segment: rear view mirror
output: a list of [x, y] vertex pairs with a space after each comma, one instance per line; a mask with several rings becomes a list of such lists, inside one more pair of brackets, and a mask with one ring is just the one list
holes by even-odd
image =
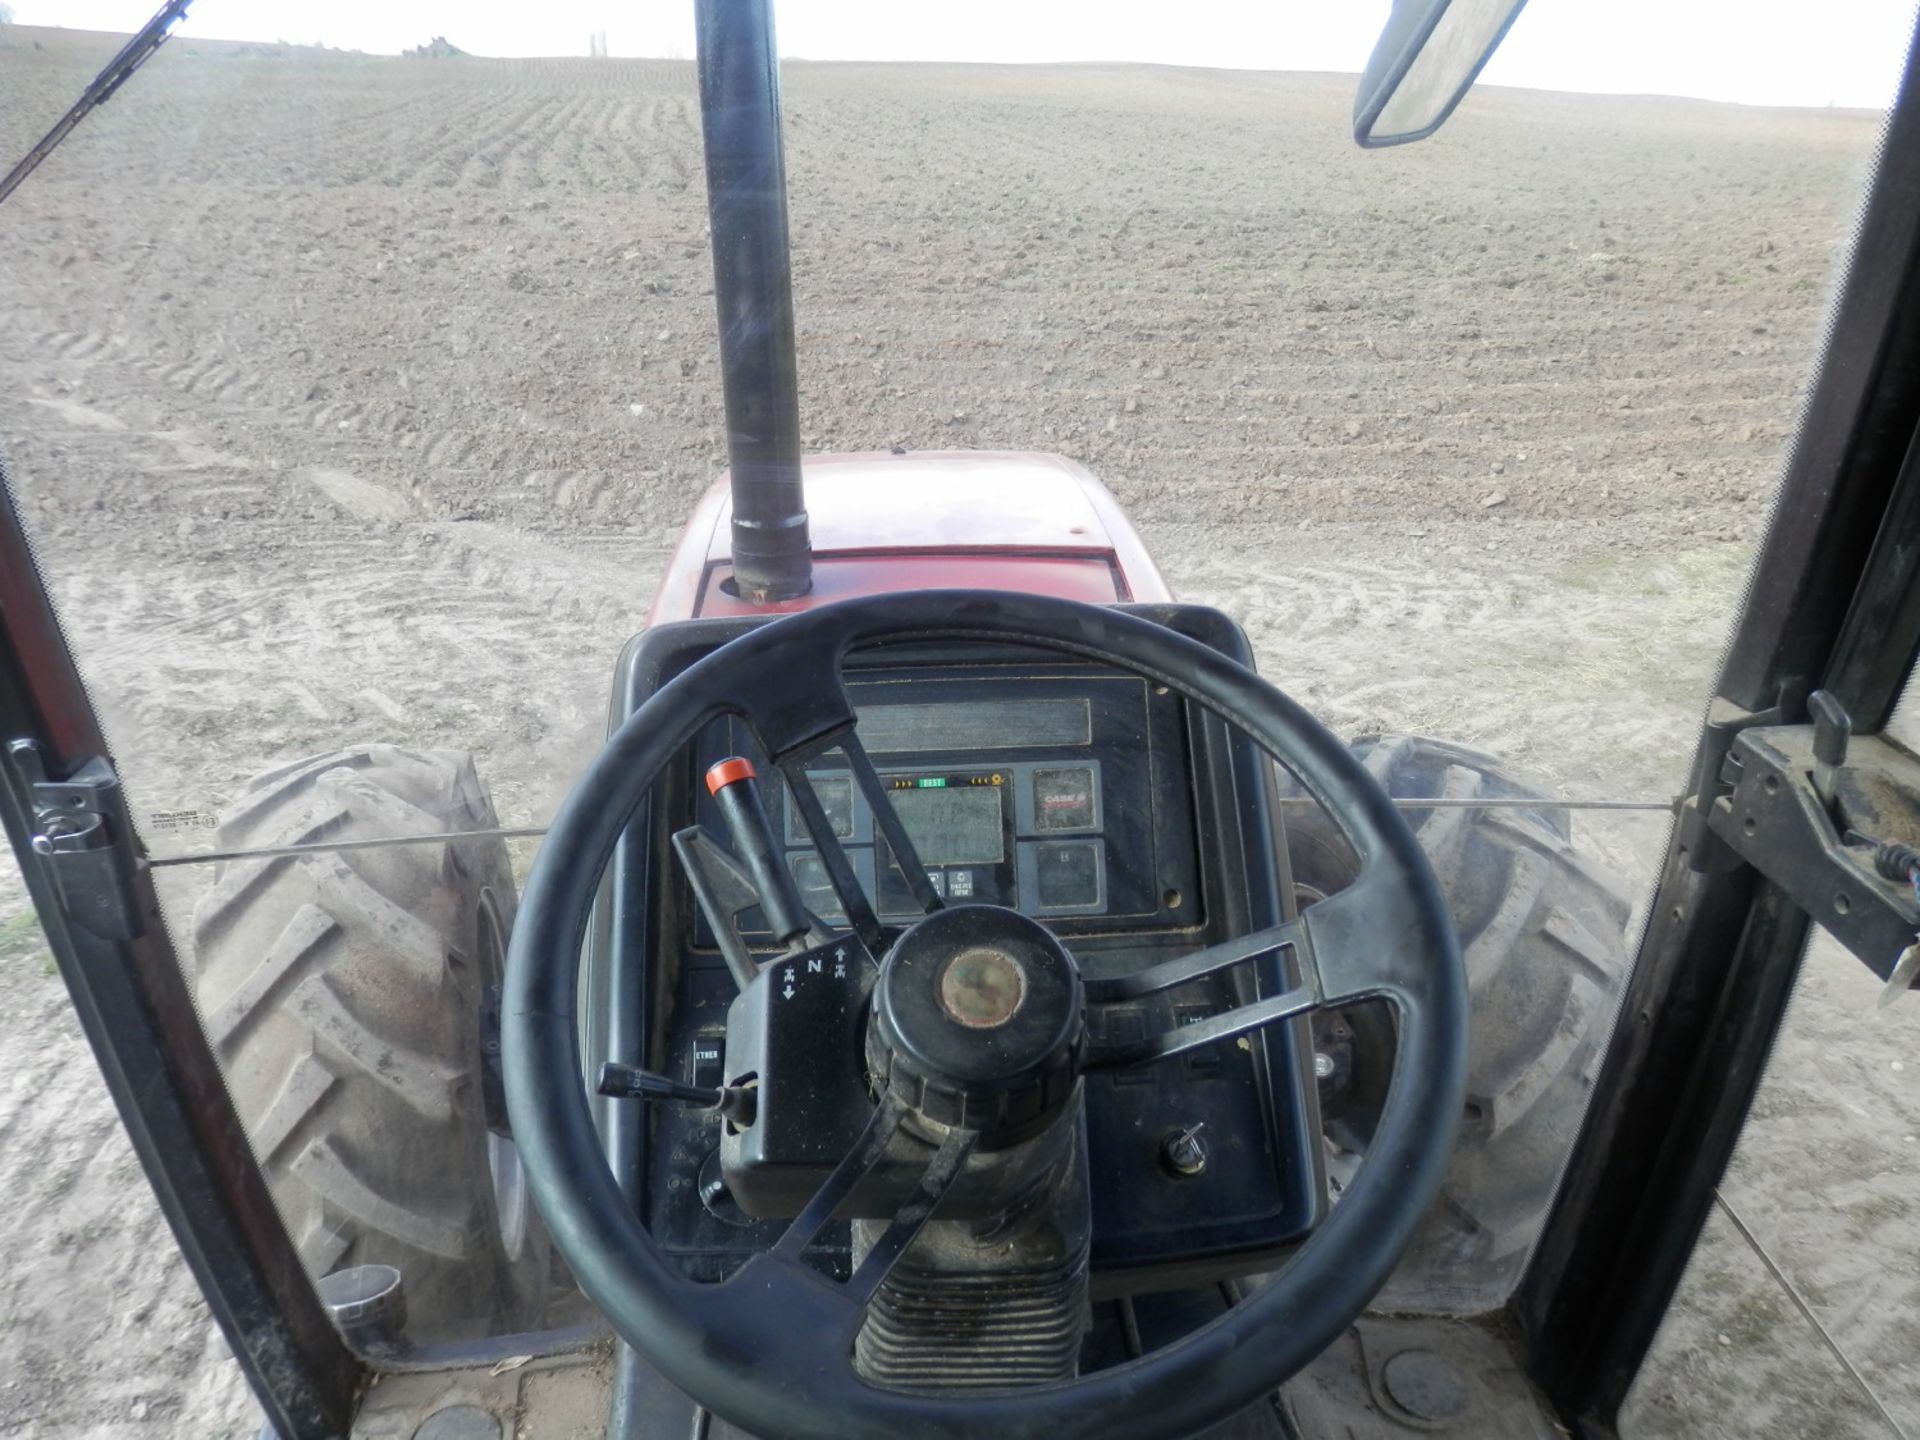
[[1438, 129], [1464, 96], [1522, 8], [1526, 0], [1397, 0], [1368, 63], [1355, 98], [1354, 131], [1356, 142], [1367, 149], [1420, 141]]

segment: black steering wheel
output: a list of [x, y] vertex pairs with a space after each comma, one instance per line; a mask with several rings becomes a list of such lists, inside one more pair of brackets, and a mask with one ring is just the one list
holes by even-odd
[[[757, 1436], [857, 1440], [994, 1435], [999, 1440], [1184, 1436], [1225, 1418], [1293, 1376], [1352, 1323], [1389, 1276], [1445, 1177], [1465, 1091], [1468, 994], [1454, 930], [1426, 856], [1384, 792], [1341, 743], [1300, 707], [1244, 667], [1169, 629], [1119, 610], [1006, 592], [930, 591], [856, 599], [788, 616], [734, 639], [666, 684], [618, 729], [558, 812], [524, 889], [506, 968], [503, 1019], [505, 1090], [514, 1135], [537, 1204], [580, 1285], [626, 1342], [695, 1401]], [[793, 782], [800, 758], [833, 748], [870, 773], [840, 669], [852, 650], [933, 639], [1021, 644], [1109, 664], [1168, 687], [1221, 716], [1288, 768], [1342, 830], [1361, 863], [1357, 881], [1292, 921], [1085, 991], [1088, 1005], [1166, 987], [1285, 949], [1294, 958], [1288, 988], [1212, 1019], [1228, 1035], [1320, 1007], [1382, 997], [1397, 1011], [1397, 1054], [1390, 1088], [1365, 1161], [1335, 1207], [1271, 1283], [1209, 1324], [1142, 1358], [1071, 1381], [984, 1394], [947, 1395], [875, 1387], [855, 1373], [852, 1353], [867, 1301], [933, 1206], [910, 1202], [848, 1283], [838, 1283], [800, 1261], [862, 1157], [851, 1154], [773, 1249], [754, 1256], [721, 1284], [687, 1281], [654, 1244], [610, 1175], [582, 1085], [575, 1014], [579, 954], [600, 878], [621, 834], [651, 786], [701, 728], [722, 715], [739, 716]], [[827, 824], [813, 837], [828, 868], [852, 876]], [[931, 894], [923, 873], [907, 877], [917, 893]]]

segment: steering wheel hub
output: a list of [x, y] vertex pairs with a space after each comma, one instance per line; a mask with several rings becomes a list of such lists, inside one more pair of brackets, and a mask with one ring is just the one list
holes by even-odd
[[1026, 997], [1026, 975], [1018, 960], [1003, 951], [987, 947], [976, 947], [957, 954], [943, 966], [938, 987], [941, 1008], [953, 1019], [972, 1028], [991, 1029], [1008, 1023], [1018, 1012]]
[[1032, 1137], [1063, 1112], [1073, 1092], [1084, 1032], [1084, 991], [1073, 959], [1045, 927], [1014, 910], [988, 905], [966, 905], [939, 910], [908, 929], [888, 953], [876, 986], [866, 1038], [868, 1066], [876, 1088], [900, 1098], [922, 1131], [959, 1127], [981, 1132], [980, 1148], [996, 1150]]

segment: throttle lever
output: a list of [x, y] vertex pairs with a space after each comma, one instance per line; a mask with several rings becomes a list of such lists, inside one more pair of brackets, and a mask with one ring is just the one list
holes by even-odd
[[737, 856], [752, 882], [776, 944], [787, 947], [808, 933], [812, 922], [796, 884], [784, 865], [757, 783], [755, 767], [746, 757], [735, 756], [716, 763], [706, 773], [706, 785], [727, 823]]

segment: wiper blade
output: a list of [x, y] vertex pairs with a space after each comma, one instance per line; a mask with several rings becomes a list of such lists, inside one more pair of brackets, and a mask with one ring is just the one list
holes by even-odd
[[173, 26], [184, 17], [193, 0], [168, 0], [144, 28], [129, 41], [87, 87], [79, 99], [54, 126], [0, 182], [0, 204], [5, 200], [92, 109], [107, 102], [132, 73], [166, 41]]

